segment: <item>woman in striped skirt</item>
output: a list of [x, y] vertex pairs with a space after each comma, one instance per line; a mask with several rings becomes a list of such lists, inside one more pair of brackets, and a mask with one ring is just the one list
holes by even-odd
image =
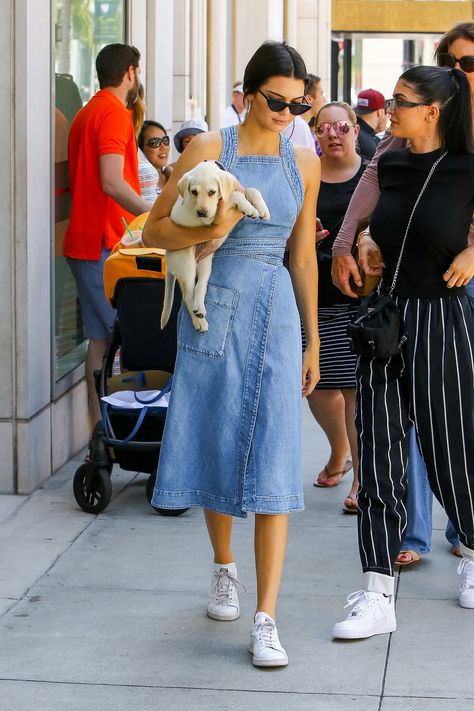
[[387, 360], [359, 357], [357, 371], [357, 426], [360, 450], [359, 547], [366, 589], [348, 596], [352, 608], [347, 618], [333, 627], [333, 637], [352, 639], [396, 630], [393, 568], [406, 524], [406, 511], [403, 503], [406, 486], [408, 432], [413, 421], [432, 490], [456, 528], [463, 557], [458, 569], [460, 575], [459, 604], [465, 608], [474, 608], [474, 305], [464, 288], [474, 274], [474, 247], [468, 245], [468, 234], [474, 207], [474, 165], [470, 87], [463, 71], [437, 67], [414, 67], [401, 76], [387, 105], [391, 115], [393, 136], [410, 139], [410, 148], [381, 155], [378, 166], [380, 197], [371, 221], [371, 236], [379, 246], [384, 264], [383, 283], [391, 285], [410, 214], [431, 170], [436, 167], [413, 215], [394, 291], [404, 319], [407, 338], [402, 353]]
[[355, 114], [351, 107], [343, 102], [331, 102], [322, 107], [316, 117], [316, 131], [323, 154], [321, 161], [321, 184], [317, 208], [320, 224], [317, 236], [317, 247], [319, 271], [318, 312], [320, 343], [320, 364], [321, 380], [307, 400], [313, 415], [324, 431], [331, 446], [330, 459], [314, 481], [314, 486], [329, 487], [339, 484], [344, 474], [353, 466], [354, 476], [350, 492], [344, 503], [344, 510], [357, 513], [356, 493], [358, 488], [357, 469], [357, 437], [354, 424], [355, 408], [355, 375], [356, 357], [350, 352], [347, 334], [347, 327], [353, 302], [332, 285], [331, 274], [331, 260], [332, 246], [342, 223], [348, 204], [365, 168], [365, 163], [356, 152], [356, 140], [359, 130]]

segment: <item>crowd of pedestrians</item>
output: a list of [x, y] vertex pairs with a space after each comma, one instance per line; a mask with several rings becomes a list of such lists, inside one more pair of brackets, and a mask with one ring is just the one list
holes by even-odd
[[[334, 638], [363, 638], [395, 631], [394, 567], [416, 563], [431, 547], [432, 491], [449, 516], [445, 535], [459, 560], [459, 604], [474, 609], [474, 303], [470, 281], [474, 274], [474, 244], [471, 239], [474, 198], [473, 108], [474, 84], [474, 23], [464, 23], [447, 32], [436, 49], [437, 67], [413, 67], [397, 78], [391, 99], [371, 87], [358, 92], [354, 107], [342, 101], [326, 102], [320, 77], [308, 73], [301, 55], [284, 42], [265, 42], [252, 56], [222, 117], [221, 131], [210, 131], [202, 118], [187, 119], [172, 138], [179, 158], [170, 165], [170, 137], [164, 125], [147, 116], [137, 49], [124, 45], [108, 45], [96, 57], [100, 90], [74, 118], [69, 135], [69, 163], [72, 209], [64, 250], [76, 281], [89, 345], [86, 367], [92, 425], [101, 421], [92, 372], [100, 367], [115, 314], [103, 295], [102, 265], [123, 231], [123, 220], [150, 211], [143, 233], [143, 244], [171, 250], [200, 244], [200, 254], [215, 253], [208, 294], [212, 312], [209, 331], [197, 334], [185, 309], [179, 321], [179, 347], [153, 499], [159, 509], [201, 506], [214, 555], [207, 615], [224, 623], [240, 616], [239, 593], [243, 588], [232, 549], [232, 517], [255, 513], [256, 610], [248, 648], [257, 667], [286, 666], [289, 660], [276, 629], [276, 606], [286, 547], [289, 513], [303, 509], [300, 451], [300, 400], [305, 397], [330, 446], [329, 460], [313, 481], [320, 489], [339, 485], [348, 471], [354, 474], [342, 511], [356, 514], [364, 588], [348, 596], [349, 616], [332, 628]], [[271, 220], [256, 222], [221, 204], [213, 224], [189, 230], [170, 220], [180, 178], [202, 160], [216, 161], [246, 188], [258, 188], [267, 204]], [[380, 279], [379, 291], [392, 290], [405, 325], [406, 341], [400, 353], [387, 359], [354, 355], [346, 331], [358, 305], [363, 274]], [[351, 252], [357, 236], [359, 263]]]

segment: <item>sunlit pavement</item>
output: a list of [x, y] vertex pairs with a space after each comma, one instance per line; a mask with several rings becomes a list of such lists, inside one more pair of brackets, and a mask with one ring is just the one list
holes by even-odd
[[303, 412], [306, 511], [291, 517], [289, 546], [278, 611], [279, 634], [291, 660], [287, 669], [255, 670], [246, 646], [255, 603], [255, 575], [253, 566], [252, 519], [235, 521], [234, 546], [240, 576], [249, 589], [241, 599], [241, 619], [226, 624], [209, 620], [205, 614], [211, 555], [200, 510], [191, 510], [179, 518], [159, 517], [148, 505], [145, 495], [145, 476], [113, 471], [114, 498], [105, 513], [95, 518], [77, 508], [72, 493], [72, 476], [81, 459], [73, 460], [31, 497], [0, 496], [0, 706], [3, 711], [162, 711], [185, 708], [193, 711], [255, 709], [259, 711], [403, 710], [444, 711], [474, 709], [473, 662], [474, 612], [457, 606], [457, 562], [443, 536], [444, 514], [436, 510], [432, 553], [414, 568], [403, 570], [397, 582], [398, 632], [352, 643], [331, 640], [331, 626], [342, 617], [347, 594], [361, 587], [356, 535], [356, 517], [342, 514], [342, 502], [350, 487], [350, 473], [339, 486], [328, 491], [312, 487], [312, 479], [325, 463], [329, 447], [304, 405]]

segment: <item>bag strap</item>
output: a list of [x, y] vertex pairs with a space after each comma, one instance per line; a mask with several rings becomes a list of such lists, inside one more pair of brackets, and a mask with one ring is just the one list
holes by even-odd
[[147, 400], [140, 399], [136, 390], [134, 393], [135, 400], [139, 403], [145, 405], [150, 405], [159, 400], [167, 393], [171, 390], [173, 377], [172, 375], [168, 382], [158, 394]]
[[140, 428], [145, 418], [149, 408], [144, 406], [140, 411], [139, 415], [133, 428], [129, 435], [122, 439], [117, 439], [112, 427], [109, 416], [109, 403], [102, 403], [102, 408], [104, 431], [107, 439], [112, 439], [117, 444], [124, 445], [132, 441]]
[[[398, 277], [404, 250], [408, 234], [415, 211], [421, 199], [436, 168], [442, 159], [447, 155], [448, 151], [445, 151], [435, 162], [429, 172], [411, 212], [406, 229], [401, 248], [400, 253], [389, 292], [390, 297], [392, 297]], [[383, 279], [381, 281], [377, 290], [380, 295], [381, 286]]]
[[146, 405], [141, 410], [134, 426], [129, 435], [122, 439], [117, 439], [114, 432], [110, 421], [109, 412], [109, 403], [102, 402], [102, 411], [105, 436], [109, 439], [113, 439], [114, 443], [121, 445], [125, 445], [132, 441], [138, 432], [148, 412], [150, 404], [160, 399], [163, 395], [171, 390], [173, 375], [168, 382], [158, 395], [146, 401], [138, 399], [136, 392], [135, 394], [135, 398], [139, 403]]

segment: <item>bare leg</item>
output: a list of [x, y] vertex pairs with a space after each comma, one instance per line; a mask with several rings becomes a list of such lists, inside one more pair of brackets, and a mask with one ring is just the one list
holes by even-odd
[[257, 584], [257, 611], [265, 612], [275, 619], [276, 606], [286, 549], [288, 526], [288, 515], [277, 515], [255, 514], [255, 553]]
[[356, 392], [355, 388], [348, 388], [341, 391], [344, 398], [345, 406], [345, 418], [346, 430], [350, 444], [351, 456], [353, 464], [353, 480], [349, 496], [350, 498], [355, 499], [357, 494], [359, 484], [358, 477], [359, 462], [358, 457], [358, 448], [357, 433], [355, 425]]
[[101, 370], [103, 358], [105, 354], [107, 343], [107, 339], [89, 339], [86, 360], [86, 380], [88, 396], [89, 416], [92, 431], [97, 422], [101, 419], [101, 414], [98, 396], [95, 388], [94, 373], [95, 370]]
[[214, 553], [214, 562], [224, 564], [235, 561], [231, 547], [232, 521], [232, 516], [215, 512], [210, 510], [204, 509], [204, 515], [210, 540]]
[[[327, 436], [331, 449], [331, 453], [326, 466], [329, 473], [343, 471], [349, 453], [351, 449], [346, 429], [345, 408], [345, 400], [340, 390], [332, 390], [316, 389], [307, 399], [312, 414]], [[323, 471], [321, 478], [325, 479]]]

